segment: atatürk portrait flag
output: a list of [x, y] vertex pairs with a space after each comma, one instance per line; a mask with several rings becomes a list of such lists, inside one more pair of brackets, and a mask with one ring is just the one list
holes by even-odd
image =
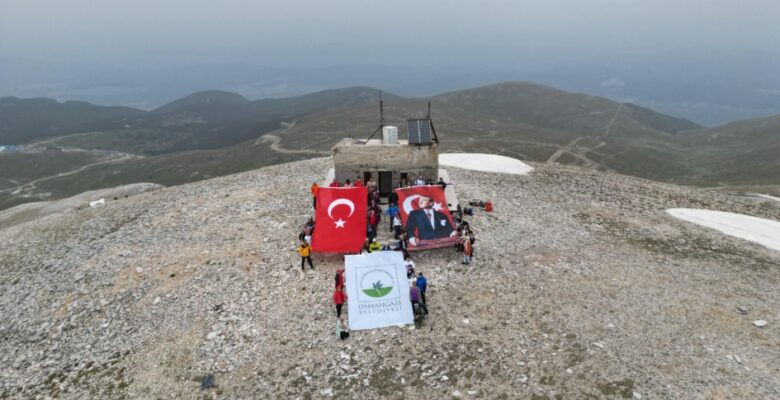
[[312, 247], [315, 252], [328, 253], [358, 253], [366, 240], [367, 220], [367, 187], [320, 187], [317, 196], [315, 218], [315, 227], [312, 237]]
[[401, 220], [407, 232], [409, 239], [408, 250], [417, 250], [448, 247], [459, 241], [452, 218], [449, 212], [443, 188], [439, 184], [396, 189], [395, 192], [399, 198]]

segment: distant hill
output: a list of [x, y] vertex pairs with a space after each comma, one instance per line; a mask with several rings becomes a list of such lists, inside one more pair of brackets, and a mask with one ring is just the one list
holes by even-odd
[[[321, 91], [297, 97], [251, 101], [231, 92], [211, 91], [195, 93], [148, 112], [139, 110], [40, 99], [24, 100], [7, 98], [1, 103], [28, 110], [27, 114], [0, 112], [2, 126], [18, 126], [57, 119], [43, 111], [52, 110], [64, 120], [68, 109], [80, 110], [78, 121], [45, 130], [47, 136], [57, 131], [61, 136], [46, 139], [47, 144], [93, 152], [80, 158], [71, 153], [34, 156], [17, 155], [3, 164], [15, 166], [0, 172], [0, 208], [38, 199], [66, 197], [85, 191], [138, 182], [152, 182], [170, 186], [269, 165], [329, 154], [332, 146], [344, 137], [367, 137], [379, 126], [379, 90], [365, 86]], [[569, 93], [551, 87], [525, 82], [505, 83], [446, 93], [431, 98], [431, 113], [441, 144], [441, 151], [480, 152], [500, 154], [535, 162], [570, 164], [598, 170], [609, 170], [653, 180], [703, 186], [729, 186], [780, 185], [778, 125], [780, 116], [739, 122], [708, 129], [687, 120], [666, 115], [635, 105], [583, 94]], [[408, 99], [383, 92], [386, 123], [398, 126], [401, 138], [406, 136], [405, 119], [426, 116], [428, 99]], [[9, 131], [30, 141], [37, 140], [36, 130], [2, 130], [4, 139]], [[41, 161], [68, 167], [60, 174], [40, 165]], [[15, 169], [40, 172], [20, 177]], [[761, 186], [765, 193], [779, 193]]]
[[[604, 133], [621, 104], [605, 98], [565, 92], [551, 87], [527, 82], [508, 82], [499, 84], [438, 95], [433, 98], [437, 104], [442, 103], [469, 114], [477, 114], [490, 118], [548, 129], [579, 132], [584, 134], [599, 135]], [[690, 121], [667, 116], [642, 107], [631, 105], [621, 110], [621, 117], [627, 116], [635, 121], [637, 125], [662, 132], [673, 133], [682, 130], [700, 128], [700, 126]], [[638, 132], [625, 129], [615, 129], [610, 134], [636, 135]]]
[[695, 183], [700, 181], [737, 184], [744, 182], [767, 185], [780, 185], [780, 114], [770, 117], [740, 121], [708, 129], [691, 132], [680, 138], [680, 143], [691, 149], [697, 173], [685, 183]]
[[379, 90], [365, 87], [352, 87], [314, 93], [290, 98], [250, 101], [238, 94], [221, 91], [199, 92], [171, 102], [150, 112], [123, 107], [105, 107], [82, 102], [58, 102], [48, 99], [30, 99], [0, 98], [0, 144], [22, 144], [45, 138], [70, 135], [55, 142], [60, 146], [112, 150], [144, 155], [155, 155], [197, 149], [212, 149], [236, 144], [278, 128], [281, 122], [326, 109], [378, 101]]
[[225, 108], [234, 107], [242, 107], [249, 103], [249, 100], [238, 94], [229, 92], [213, 90], [215, 91], [208, 91], [198, 92], [173, 101], [154, 110], [153, 113], [158, 114], [162, 114], [176, 112], [184, 112], [198, 110], [208, 111]]
[[83, 132], [121, 128], [128, 121], [134, 117], [145, 114], [144, 111], [126, 107], [109, 107], [94, 105], [89, 103], [74, 101], [58, 102], [54, 100], [41, 98], [33, 99], [21, 99], [14, 97], [2, 97], [0, 101], [0, 144], [20, 144], [41, 138], [71, 134], [77, 132]]
[[[693, 122], [664, 115], [645, 108], [588, 95], [567, 93], [550, 87], [524, 82], [510, 82], [443, 94], [432, 98], [432, 114], [444, 151], [475, 151], [499, 153], [526, 160], [542, 162], [548, 161], [611, 170], [651, 179], [671, 180], [693, 173], [686, 163], [686, 153], [677, 148], [674, 138], [689, 130], [702, 128]], [[309, 148], [324, 151], [344, 136], [363, 137], [371, 133], [378, 123], [376, 106], [362, 105], [354, 107], [330, 110], [306, 116], [282, 135], [281, 146], [292, 149], [303, 143]], [[397, 99], [385, 103], [385, 113], [388, 124], [398, 124], [401, 136], [405, 135], [405, 118], [426, 115], [426, 101], [421, 99]]]

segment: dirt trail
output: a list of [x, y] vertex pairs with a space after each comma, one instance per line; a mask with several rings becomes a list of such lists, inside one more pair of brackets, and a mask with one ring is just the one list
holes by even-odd
[[14, 195], [21, 193], [23, 191], [31, 191], [35, 189], [37, 184], [43, 181], [67, 176], [76, 174], [93, 167], [100, 165], [106, 165], [113, 164], [136, 158], [143, 158], [143, 156], [125, 154], [120, 157], [99, 161], [84, 165], [76, 169], [36, 179], [14, 188], [0, 190], [0, 192], [10, 192]]
[[[281, 137], [279, 135], [268, 133], [257, 139], [254, 144], [257, 145], [268, 144], [271, 149], [277, 152], [287, 154], [299, 154], [326, 155], [324, 156], [330, 155], [331, 152], [311, 150], [295, 150], [285, 149], [280, 146]], [[284, 129], [276, 132], [283, 135], [284, 134], [296, 125], [296, 120], [289, 123], [283, 122]]]
[[[605, 146], [606, 142], [602, 140], [609, 135], [611, 128], [619, 113], [622, 109], [625, 103], [620, 103], [613, 115], [605, 127], [604, 134], [599, 136], [589, 137], [591, 136], [583, 136], [576, 138], [550, 156], [546, 162], [547, 163], [554, 163], [562, 156], [567, 153], [582, 162], [581, 166], [588, 168], [594, 167], [599, 165], [603, 167], [603, 165], [594, 161], [589, 159], [586, 154], [592, 151]], [[584, 140], [590, 138], [598, 142], [595, 146], [589, 147], [580, 147], [580, 143]]]
[[610, 120], [607, 125], [605, 129], [605, 132], [603, 136], [604, 137], [608, 136], [610, 132], [611, 127], [619, 113], [623, 107], [625, 103], [620, 103], [618, 107]]

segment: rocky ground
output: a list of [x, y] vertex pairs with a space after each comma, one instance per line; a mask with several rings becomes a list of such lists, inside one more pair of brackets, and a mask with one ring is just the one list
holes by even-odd
[[[333, 271], [342, 264], [339, 258], [314, 256], [316, 271], [301, 273], [294, 248], [298, 225], [311, 213], [308, 186], [313, 179], [322, 179], [331, 160], [320, 158], [160, 190], [110, 202], [102, 207], [58, 214], [0, 230], [0, 398], [383, 398], [676, 399], [780, 399], [780, 253], [671, 218], [663, 210], [670, 207], [718, 209], [780, 220], [780, 206], [770, 200], [734, 197], [611, 174], [543, 164], [526, 177], [448, 169], [462, 201], [491, 199], [497, 207], [493, 213], [477, 211], [471, 222], [477, 234], [474, 263], [466, 268], [452, 249], [435, 250], [416, 255], [418, 266], [430, 279], [430, 316], [421, 329], [406, 327], [354, 332], [347, 342], [337, 340], [331, 294]], [[216, 386], [201, 390], [201, 379], [214, 373]], [[760, 329], [751, 322], [760, 318], [769, 322]]]

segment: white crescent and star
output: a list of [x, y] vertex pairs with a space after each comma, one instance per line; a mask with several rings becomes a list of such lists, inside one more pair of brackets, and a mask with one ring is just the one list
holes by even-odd
[[[412, 201], [417, 198], [422, 197], [421, 195], [415, 194], [408, 197], [404, 200], [403, 205], [404, 212], [408, 215], [413, 211]], [[442, 207], [442, 203], [436, 202], [434, 200], [432, 207], [433, 210], [437, 211], [441, 211]]]
[[[331, 219], [333, 219], [332, 212], [334, 208], [340, 205], [345, 205], [349, 207], [350, 211], [347, 217], [348, 218], [354, 213], [355, 205], [351, 200], [343, 198], [339, 198], [330, 203], [328, 210], [328, 214]], [[336, 224], [336, 228], [344, 228], [345, 221], [340, 218], [338, 220], [333, 222]]]
[[412, 205], [411, 205], [413, 200], [422, 196], [415, 194], [406, 198], [403, 203], [403, 209], [407, 216], [408, 215], [413, 211]]

